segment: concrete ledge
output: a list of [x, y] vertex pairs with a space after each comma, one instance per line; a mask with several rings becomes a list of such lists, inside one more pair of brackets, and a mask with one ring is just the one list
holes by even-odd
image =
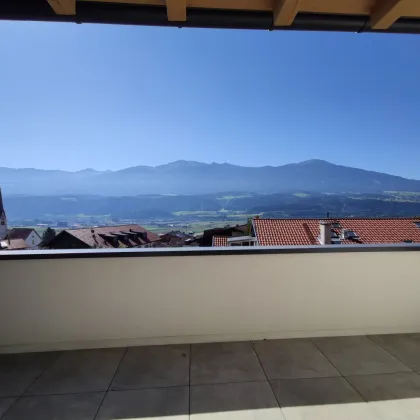
[[0, 260], [0, 352], [88, 348], [151, 344], [159, 344], [339, 335], [420, 332], [420, 306], [417, 299], [420, 294], [420, 259], [418, 253], [395, 250], [391, 252], [254, 253], [210, 254], [178, 257], [171, 255], [157, 258], [144, 254], [142, 258], [126, 258], [120, 255], [113, 258], [77, 258]]
[[375, 244], [333, 245], [285, 246], [222, 247], [209, 247], [155, 248], [108, 249], [92, 249], [58, 250], [16, 251], [4, 251], [0, 252], [0, 262], [3, 260], [34, 260], [45, 259], [102, 258], [153, 257], [188, 256], [255, 255], [286, 254], [350, 253], [379, 252], [403, 252], [420, 251], [420, 244], [414, 243], [403, 243], [399, 244]]

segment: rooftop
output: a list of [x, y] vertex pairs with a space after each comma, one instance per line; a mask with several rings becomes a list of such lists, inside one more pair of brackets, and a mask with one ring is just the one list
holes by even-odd
[[0, 250], [22, 250], [27, 249], [27, 246], [24, 239], [6, 239], [1, 241], [0, 242]]
[[223, 247], [228, 246], [228, 237], [220, 236], [213, 236], [212, 241], [213, 241], [212, 246], [215, 247]]
[[274, 30], [278, 29], [311, 30], [335, 30], [357, 32], [375, 31], [386, 32], [420, 33], [420, 6], [416, 0], [361, 0], [343, 1], [321, 0], [159, 0], [15, 0], [0, 2], [0, 19], [77, 22], [78, 23], [103, 23], [190, 27], [257, 29]]
[[[90, 248], [110, 248], [127, 247], [129, 248], [142, 246], [159, 241], [159, 237], [155, 234], [145, 229], [139, 225], [136, 224], [132, 225], [122, 225], [76, 229], [65, 229], [58, 235], [50, 245], [54, 249], [54, 241], [59, 240], [61, 235], [68, 234], [76, 238]], [[144, 234], [144, 236], [140, 236], [137, 234]]]
[[[339, 237], [343, 230], [349, 230], [357, 233], [357, 239], [345, 239], [341, 240], [341, 244], [358, 244], [401, 243], [405, 241], [411, 241], [414, 243], [420, 243], [420, 228], [417, 224], [420, 222], [419, 218], [345, 218], [341, 219], [328, 219], [332, 224], [334, 233]], [[311, 245], [319, 245], [320, 223], [323, 219], [254, 219], [253, 221], [255, 230], [259, 245], [264, 246]]]
[[8, 236], [11, 240], [16, 239], [26, 240], [30, 234], [35, 230], [31, 228], [19, 227], [21, 228], [13, 228], [8, 231]]
[[198, 419], [205, 415], [207, 419], [273, 419], [284, 420], [307, 419], [419, 419], [420, 407], [420, 334], [357, 336], [304, 339], [250, 341], [184, 345], [152, 346], [40, 353], [0, 354], [0, 419], [5, 420], [49, 420], [56, 419], [111, 420], [158, 418]]

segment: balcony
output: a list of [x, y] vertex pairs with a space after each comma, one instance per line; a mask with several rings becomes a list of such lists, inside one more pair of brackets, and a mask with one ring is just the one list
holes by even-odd
[[275, 248], [245, 247], [224, 249], [48, 251], [0, 252], [0, 412], [0, 419], [120, 419], [186, 417], [295, 419], [390, 418], [420, 418], [420, 338], [419, 274], [420, 270], [419, 246], [414, 244], [375, 246], [355, 245]]
[[0, 419], [5, 420], [38, 419], [99, 419], [103, 420], [161, 418], [197, 419], [201, 418], [236, 419], [412, 419], [420, 417], [420, 376], [417, 372], [420, 368], [420, 334], [409, 335], [333, 337], [309, 339], [276, 340], [138, 347], [39, 353], [9, 354], [0, 356]]

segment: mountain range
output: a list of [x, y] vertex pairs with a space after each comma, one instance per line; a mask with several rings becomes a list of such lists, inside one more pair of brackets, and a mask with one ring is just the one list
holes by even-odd
[[0, 167], [0, 184], [5, 195], [23, 194], [28, 195], [89, 194], [112, 196], [129, 196], [145, 194], [211, 194], [227, 191], [245, 191], [265, 194], [301, 191], [308, 191], [330, 193], [346, 193], [350, 192], [369, 193], [388, 191], [405, 191], [420, 192], [420, 181], [382, 173], [338, 165], [326, 161], [314, 159], [298, 163], [294, 163], [281, 166], [247, 167], [223, 163], [224, 164], [213, 163], [209, 164], [192, 161], [178, 161], [154, 167], [148, 166], [138, 166], [115, 171], [98, 171], [91, 169], [73, 172], [59, 170], [17, 169]]

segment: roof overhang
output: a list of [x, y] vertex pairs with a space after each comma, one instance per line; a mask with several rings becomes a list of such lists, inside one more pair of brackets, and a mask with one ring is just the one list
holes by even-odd
[[83, 23], [98, 23], [187, 27], [248, 29], [277, 30], [311, 30], [365, 32], [420, 33], [420, 0], [414, 0], [92, 0], [1, 0], [0, 5], [0, 19], [13, 20], [53, 21]]

